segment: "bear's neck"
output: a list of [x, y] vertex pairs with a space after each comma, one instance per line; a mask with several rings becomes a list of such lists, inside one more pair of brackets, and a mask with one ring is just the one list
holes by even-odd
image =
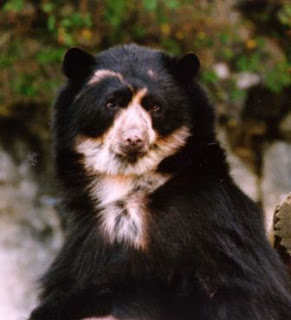
[[172, 176], [154, 172], [151, 172], [140, 176], [128, 175], [110, 175], [100, 174], [92, 183], [90, 190], [90, 198], [94, 201], [98, 223], [98, 228], [104, 239], [110, 243], [116, 243], [132, 247], [141, 250], [145, 249], [148, 243], [148, 218], [149, 213], [147, 207], [148, 196], [157, 189], [168, 181]]
[[172, 176], [168, 174], [164, 174], [156, 172], [151, 172], [141, 175], [115, 175], [101, 174], [97, 175], [95, 179], [91, 182], [90, 189], [90, 196], [92, 200], [96, 201], [97, 207], [103, 207], [113, 202], [125, 200], [129, 197], [133, 197], [138, 194], [148, 195], [167, 182]]

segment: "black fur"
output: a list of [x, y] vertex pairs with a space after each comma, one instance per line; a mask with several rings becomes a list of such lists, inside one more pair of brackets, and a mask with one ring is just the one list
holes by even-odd
[[[286, 272], [277, 255], [269, 245], [264, 232], [261, 212], [250, 199], [241, 192], [230, 176], [224, 153], [215, 137], [214, 130], [214, 111], [204, 92], [193, 78], [200, 66], [196, 56], [190, 54], [181, 59], [173, 58], [162, 52], [144, 48], [136, 45], [128, 45], [111, 49], [101, 53], [95, 58], [77, 49], [71, 49], [64, 60], [64, 71], [69, 80], [56, 101], [54, 126], [55, 140], [56, 172], [63, 191], [63, 199], [69, 222], [68, 233], [63, 248], [42, 280], [42, 292], [40, 305], [31, 315], [31, 320], [81, 319], [90, 316], [111, 314], [120, 319], [180, 320], [187, 319], [210, 320], [287, 320], [291, 313], [291, 299]], [[108, 129], [114, 120], [114, 111], [104, 111], [105, 98], [121, 84], [114, 77], [106, 79], [101, 87], [85, 87], [94, 70], [107, 69], [120, 73], [135, 90], [147, 86], [152, 101], [144, 101], [144, 105], [155, 103], [162, 104], [162, 111], [153, 117], [153, 127], [162, 136], [166, 136], [174, 130], [185, 124], [191, 127], [191, 136], [185, 146], [175, 154], [163, 160], [158, 167], [158, 171], [171, 173], [174, 177], [148, 196], [149, 226], [149, 244], [145, 251], [120, 243], [110, 244], [98, 233], [96, 211], [86, 188], [90, 181], [73, 146], [77, 133], [97, 137]], [[126, 105], [131, 98], [132, 91], [121, 88], [122, 92], [120, 106]], [[157, 79], [151, 79], [147, 73], [149, 69], [157, 73]]]

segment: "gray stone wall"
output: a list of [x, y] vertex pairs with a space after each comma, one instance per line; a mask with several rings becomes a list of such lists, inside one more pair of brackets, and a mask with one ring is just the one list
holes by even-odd
[[55, 200], [49, 195], [41, 194], [39, 181], [36, 172], [37, 163], [34, 162], [32, 152], [25, 143], [18, 141], [17, 146], [18, 157], [23, 160], [16, 161], [14, 152], [7, 151], [0, 144], [0, 267], [0, 319], [11, 320], [21, 320], [27, 319], [28, 314], [35, 304], [37, 297], [37, 280], [42, 272], [47, 268], [62, 243], [62, 234], [59, 220], [54, 208]]

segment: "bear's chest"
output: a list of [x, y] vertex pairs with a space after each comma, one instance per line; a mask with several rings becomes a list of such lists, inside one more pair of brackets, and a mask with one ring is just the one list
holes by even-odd
[[98, 214], [99, 228], [103, 236], [111, 243], [115, 242], [133, 246], [137, 248], [145, 248], [147, 243], [148, 231], [147, 233], [149, 214], [147, 208], [147, 201], [148, 195], [166, 182], [170, 178], [169, 176], [155, 173], [151, 173], [143, 176], [111, 176], [105, 175], [100, 177], [94, 186], [91, 190], [91, 194], [95, 199], [98, 210]]

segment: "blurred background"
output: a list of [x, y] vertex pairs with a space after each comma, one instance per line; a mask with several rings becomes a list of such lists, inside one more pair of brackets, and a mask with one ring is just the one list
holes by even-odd
[[266, 211], [266, 230], [270, 232], [274, 209], [291, 190], [291, 6], [290, 0], [256, 0], [252, 1], [218, 0], [82, 0], [78, 1], [20, 0], [1, 0], [0, 5], [0, 237], [0, 319], [11, 320], [25, 319], [36, 301], [36, 280], [47, 267], [62, 243], [63, 231], [61, 220], [57, 210], [59, 202], [52, 166], [52, 145], [50, 127], [51, 107], [60, 85], [65, 80], [61, 72], [61, 60], [66, 50], [71, 46], [80, 46], [93, 53], [117, 44], [131, 42], [163, 49], [175, 55], [193, 51], [200, 57], [202, 66], [199, 78], [208, 91], [217, 108], [217, 130], [219, 138], [228, 151], [234, 177], [243, 190]]

